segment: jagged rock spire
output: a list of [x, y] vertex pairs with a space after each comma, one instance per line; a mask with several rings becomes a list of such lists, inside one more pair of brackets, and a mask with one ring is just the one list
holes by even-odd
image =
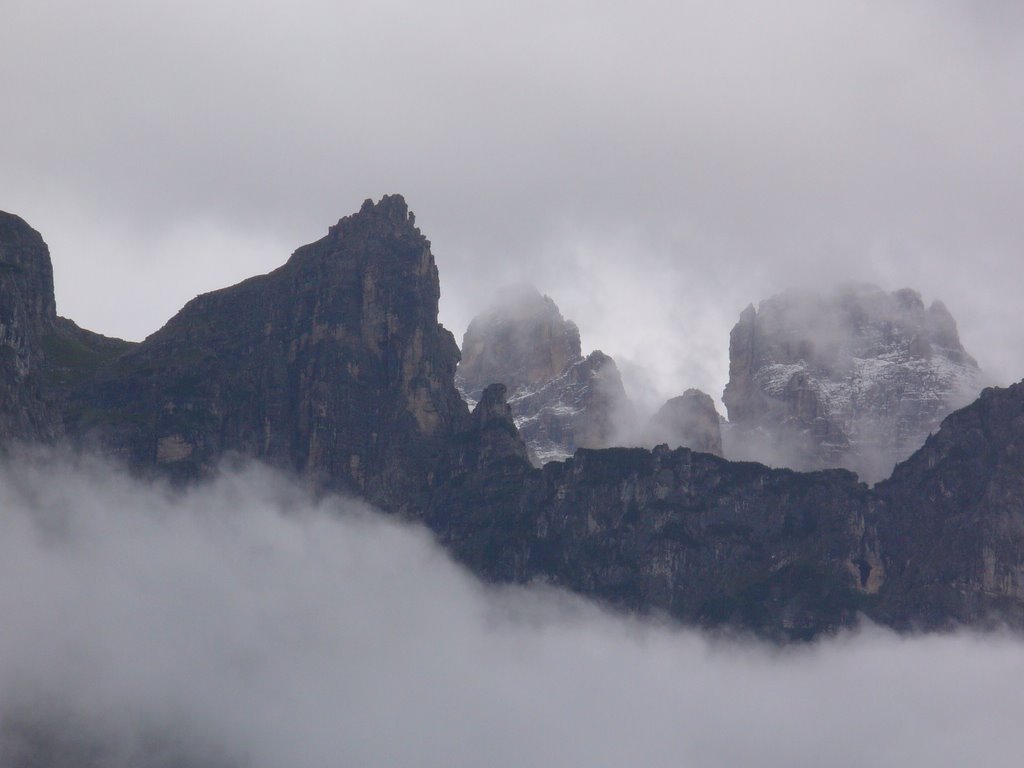
[[488, 384], [499, 382], [507, 386], [511, 408], [534, 462], [539, 465], [570, 456], [580, 447], [604, 447], [614, 443], [618, 432], [618, 422], [628, 420], [631, 408], [613, 359], [599, 351], [582, 356], [579, 330], [575, 323], [564, 318], [553, 300], [530, 286], [516, 285], [500, 291], [491, 307], [472, 320], [463, 339], [463, 357], [458, 370], [458, 381], [469, 401], [475, 401]]

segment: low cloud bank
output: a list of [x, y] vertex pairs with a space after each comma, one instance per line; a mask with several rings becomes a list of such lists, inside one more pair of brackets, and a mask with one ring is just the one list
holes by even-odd
[[907, 766], [1018, 765], [1024, 746], [1019, 717], [1024, 708], [1024, 642], [1008, 635], [953, 635], [905, 638], [870, 628], [806, 647], [781, 650], [750, 642], [716, 641], [699, 633], [609, 615], [580, 600], [547, 590], [484, 587], [449, 560], [425, 531], [383, 517], [350, 500], [314, 501], [287, 480], [258, 466], [225, 472], [212, 483], [181, 493], [134, 479], [94, 459], [39, 455], [9, 459], [0, 466], [0, 765], [236, 768], [345, 766]]

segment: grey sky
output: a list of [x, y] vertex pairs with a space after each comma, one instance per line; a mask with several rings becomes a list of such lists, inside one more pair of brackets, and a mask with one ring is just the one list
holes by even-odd
[[911, 766], [1008, 768], [1019, 765], [1024, 739], [1019, 720], [1023, 705], [1024, 645], [1019, 637], [962, 633], [903, 638], [872, 628], [812, 645], [782, 649], [744, 642], [718, 642], [694, 632], [615, 617], [553, 590], [486, 588], [455, 566], [425, 533], [337, 499], [315, 504], [280, 477], [252, 467], [176, 496], [93, 462], [34, 457], [0, 465], [0, 763], [21, 765], [15, 752], [25, 721], [72, 753], [46, 763], [59, 765], [335, 768], [340, 765], [457, 768], [462, 766], [673, 767]]
[[635, 390], [647, 375], [653, 399], [697, 385], [718, 397], [726, 380], [728, 332], [742, 307], [791, 285], [814, 286], [852, 279], [921, 290], [926, 301], [941, 297], [958, 320], [966, 346], [1000, 383], [1024, 377], [1024, 214], [1024, 8], [1017, 2], [941, 0], [823, 0], [691, 2], [409, 2], [175, 3], [105, 0], [89, 3], [6, 0], [0, 34], [0, 208], [21, 214], [45, 235], [54, 256], [59, 311], [93, 330], [137, 339], [152, 332], [191, 296], [270, 269], [369, 197], [401, 191], [433, 244], [442, 278], [442, 319], [458, 336], [490, 291], [506, 280], [530, 279], [580, 325], [584, 346], [615, 354]]

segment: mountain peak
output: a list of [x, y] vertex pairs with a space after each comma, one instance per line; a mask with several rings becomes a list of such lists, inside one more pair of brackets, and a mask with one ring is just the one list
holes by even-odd
[[379, 202], [374, 203], [372, 198], [367, 198], [363, 203], [358, 214], [354, 215], [363, 215], [376, 213], [391, 218], [401, 220], [408, 218], [409, 213], [407, 204], [404, 197], [400, 194], [383, 195]]
[[649, 441], [658, 444], [663, 443], [673, 447], [686, 447], [696, 451], [722, 456], [723, 452], [722, 445], [721, 420], [711, 397], [701, 390], [689, 388], [682, 395], [669, 399], [651, 419], [648, 429], [651, 436]]
[[518, 389], [536, 386], [560, 375], [568, 365], [582, 358], [579, 330], [575, 323], [564, 318], [552, 299], [530, 285], [518, 284], [505, 287], [495, 294], [493, 306], [473, 319], [464, 335], [459, 372], [469, 393], [474, 395], [490, 383], [499, 382], [506, 384], [513, 395]]
[[392, 234], [405, 234], [413, 236], [421, 236], [415, 225], [415, 216], [409, 209], [405, 199], [401, 194], [384, 195], [376, 204], [371, 197], [364, 200], [358, 212], [344, 217], [329, 229], [330, 235], [343, 236], [361, 232], [388, 232]]
[[[447, 435], [462, 427], [469, 415], [453, 383], [458, 351], [453, 336], [438, 323], [439, 276], [427, 241], [414, 226], [404, 200], [397, 195], [366, 203], [360, 211], [339, 221], [328, 236], [297, 249], [287, 264], [270, 273], [193, 299], [166, 325], [97, 378], [75, 390], [65, 423], [73, 439], [89, 439], [140, 467], [157, 465], [173, 478], [190, 479], [209, 473], [225, 450], [257, 458], [269, 464], [294, 469], [329, 487], [360, 493], [384, 508], [395, 509], [412, 498], [410, 490], [422, 488]], [[130, 417], [119, 422], [108, 417], [110, 402], [131, 402]]]
[[870, 283], [847, 283], [821, 294], [804, 291], [787, 291], [760, 302], [756, 315], [748, 307], [730, 335], [730, 378], [723, 397], [732, 424], [740, 429], [725, 453], [732, 458], [753, 459], [805, 470], [842, 466], [858, 472], [865, 480], [876, 481], [888, 475], [896, 461], [907, 457], [949, 412], [971, 400], [980, 388], [981, 373], [960, 342], [953, 316], [937, 301], [926, 310], [920, 294], [909, 287], [889, 293]]
[[474, 318], [464, 336], [459, 374], [459, 382], [470, 401], [482, 398], [486, 386], [497, 381], [507, 386], [512, 414], [535, 463], [539, 465], [571, 456], [578, 447], [602, 447], [611, 444], [617, 429], [617, 420], [631, 410], [617, 367], [610, 357], [599, 351], [582, 356], [579, 330], [575, 323], [564, 318], [553, 300], [530, 285], [519, 284], [505, 287], [495, 297], [493, 306]]

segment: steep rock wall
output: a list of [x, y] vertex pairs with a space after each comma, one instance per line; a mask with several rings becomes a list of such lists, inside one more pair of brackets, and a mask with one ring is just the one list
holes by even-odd
[[227, 454], [236, 453], [299, 472], [318, 488], [350, 490], [387, 509], [402, 509], [429, 485], [435, 456], [469, 415], [452, 382], [459, 354], [452, 335], [437, 323], [439, 281], [430, 247], [401, 196], [389, 196], [375, 204], [368, 200], [357, 214], [341, 219], [323, 239], [298, 249], [286, 264], [273, 272], [194, 299], [160, 330], [72, 394], [67, 415], [68, 433], [83, 443], [96, 445], [139, 468], [154, 467], [184, 480], [202, 476]]

